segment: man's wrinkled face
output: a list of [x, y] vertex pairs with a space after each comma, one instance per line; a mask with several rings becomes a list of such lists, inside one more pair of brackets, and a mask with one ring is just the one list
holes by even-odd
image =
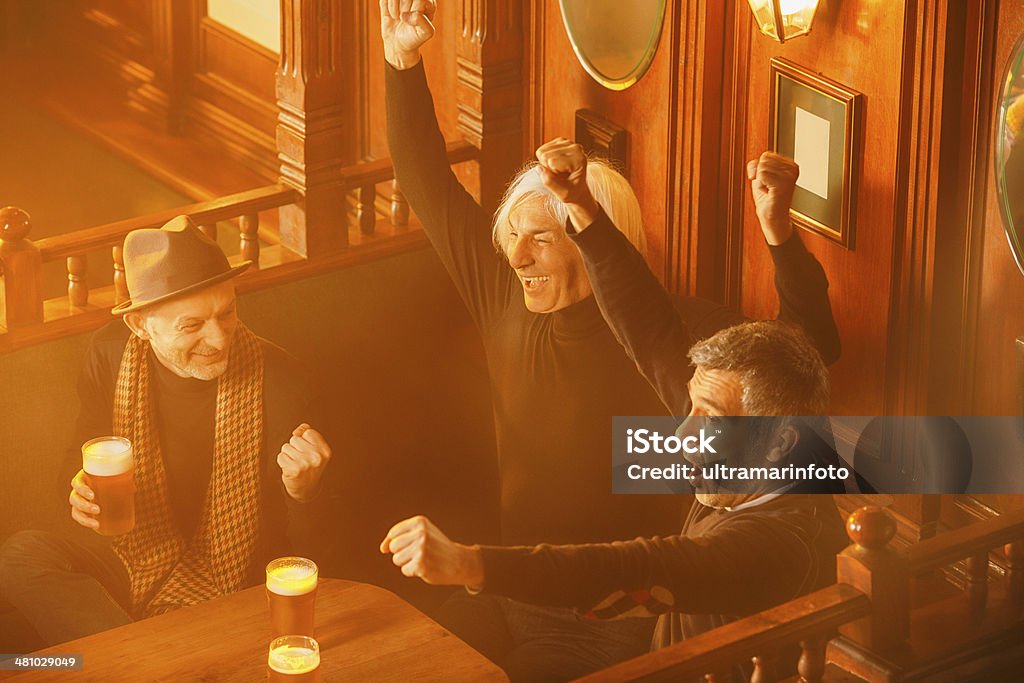
[[564, 226], [547, 211], [541, 197], [528, 196], [516, 204], [509, 213], [510, 232], [504, 249], [510, 265], [514, 269], [522, 285], [527, 309], [536, 313], [550, 313], [567, 307], [584, 299], [593, 293], [580, 252], [565, 232]]
[[238, 323], [234, 282], [227, 281], [155, 306], [150, 310], [128, 315], [135, 316], [129, 325], [134, 331], [138, 328], [143, 338], [147, 338], [158, 360], [178, 376], [206, 380], [213, 380], [223, 375], [227, 368], [231, 346]]
[[[699, 466], [712, 465], [716, 462], [733, 467], [748, 465], [748, 450], [751, 446], [746, 421], [728, 419], [747, 415], [742, 402], [743, 388], [741, 376], [735, 372], [724, 370], [710, 370], [697, 366], [688, 386], [692, 407], [689, 415], [676, 432], [680, 435], [697, 434], [702, 427], [708, 432], [714, 433], [720, 429], [722, 434], [716, 434], [715, 445], [716, 454], [684, 454], [690, 464]], [[721, 489], [716, 481], [704, 479], [699, 473], [691, 482], [694, 487], [698, 503], [715, 508], [734, 507], [757, 497], [761, 493], [738, 493]]]

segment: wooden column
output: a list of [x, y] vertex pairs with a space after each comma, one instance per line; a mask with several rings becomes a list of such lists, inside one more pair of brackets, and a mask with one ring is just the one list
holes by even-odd
[[480, 149], [480, 202], [486, 211], [494, 211], [508, 181], [524, 160], [522, 118], [523, 0], [460, 0], [461, 31], [457, 43], [458, 82], [456, 95], [459, 112], [457, 122], [458, 128], [465, 138]]
[[975, 136], [991, 126], [987, 119], [979, 126], [960, 124], [965, 88], [963, 69], [965, 45], [967, 3], [941, 3], [913, 0], [906, 3], [899, 119], [901, 145], [897, 159], [893, 278], [889, 313], [885, 415], [957, 415], [970, 393], [960, 389], [964, 363], [962, 346], [976, 324], [964, 319], [966, 265], [970, 259], [968, 206], [952, 188], [967, 190], [972, 180], [963, 175], [962, 137]]
[[280, 208], [280, 233], [282, 246], [311, 259], [347, 245], [346, 202], [339, 170], [352, 154], [353, 136], [346, 129], [347, 98], [351, 100], [342, 57], [343, 23], [343, 0], [281, 0], [281, 51], [276, 85], [279, 111], [276, 138], [281, 166], [281, 182], [297, 189], [303, 195], [298, 203]]
[[22, 210], [14, 207], [0, 208], [0, 272], [4, 277], [4, 306], [6, 317], [5, 323], [8, 329], [42, 322], [43, 316], [41, 277], [41, 258], [39, 250], [28, 238], [31, 227], [30, 216]]
[[855, 588], [871, 598], [872, 616], [839, 627], [840, 633], [854, 643], [873, 653], [883, 653], [899, 647], [906, 642], [909, 624], [908, 580], [899, 558], [888, 546], [896, 531], [895, 521], [880, 507], [863, 507], [853, 512], [847, 523], [847, 532], [854, 544], [837, 555], [837, 580]]
[[[670, 38], [661, 48], [671, 50], [671, 62], [680, 66], [671, 70], [670, 92], [677, 96], [666, 97], [671, 131], [667, 141], [669, 172], [666, 180], [667, 214], [664, 283], [674, 292], [722, 300], [729, 296], [738, 304], [739, 259], [743, 215], [730, 215], [730, 206], [741, 205], [731, 193], [744, 190], [746, 186], [722, 181], [729, 178], [745, 178], [744, 168], [746, 73], [727, 73], [725, 42], [735, 45], [734, 68], [745, 70], [750, 28], [749, 9], [741, 2], [737, 8], [730, 3], [683, 0], [665, 17]], [[734, 78], [738, 88], [731, 92], [725, 85], [729, 76]], [[735, 263], [730, 262], [725, 255], [735, 252]], [[726, 283], [730, 278], [736, 281], [730, 290]], [[740, 21], [733, 20], [732, 12], [738, 12]]]

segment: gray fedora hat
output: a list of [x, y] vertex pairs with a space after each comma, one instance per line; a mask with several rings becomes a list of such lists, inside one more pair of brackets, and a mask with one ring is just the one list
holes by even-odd
[[249, 267], [253, 261], [246, 261], [232, 267], [217, 243], [201, 232], [188, 216], [183, 215], [174, 218], [159, 229], [136, 229], [126, 236], [123, 249], [123, 261], [130, 299], [114, 307], [111, 314], [119, 315], [205, 288], [237, 276]]

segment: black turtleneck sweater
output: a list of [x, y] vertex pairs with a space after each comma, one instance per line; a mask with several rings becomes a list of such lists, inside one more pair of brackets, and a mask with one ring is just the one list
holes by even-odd
[[[664, 414], [664, 407], [610, 331], [593, 296], [550, 314], [535, 314], [527, 310], [517, 276], [491, 243], [491, 220], [455, 177], [449, 166], [422, 64], [402, 72], [387, 65], [386, 84], [389, 145], [398, 181], [466, 305], [482, 337], [488, 361], [495, 415], [501, 492], [502, 543], [514, 544], [595, 542], [677, 532], [682, 519], [682, 501], [674, 496], [612, 495], [611, 476], [612, 416]], [[699, 339], [745, 319], [739, 313], [713, 302], [688, 297], [675, 302], [691, 334]]]

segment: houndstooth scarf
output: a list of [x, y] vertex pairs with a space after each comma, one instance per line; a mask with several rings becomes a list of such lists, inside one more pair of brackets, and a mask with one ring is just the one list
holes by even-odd
[[259, 513], [259, 466], [262, 443], [263, 387], [263, 354], [258, 338], [242, 324], [238, 324], [226, 373], [219, 378], [216, 402], [214, 460], [201, 519], [192, 539], [184, 539], [175, 527], [167, 494], [165, 472], [150, 397], [149, 343], [133, 335], [126, 346], [119, 370], [114, 403], [114, 431], [133, 443], [135, 484], [136, 524], [132, 531], [114, 541], [113, 548], [127, 569], [130, 578], [133, 614], [137, 618], [155, 615], [241, 589], [254, 551]]

